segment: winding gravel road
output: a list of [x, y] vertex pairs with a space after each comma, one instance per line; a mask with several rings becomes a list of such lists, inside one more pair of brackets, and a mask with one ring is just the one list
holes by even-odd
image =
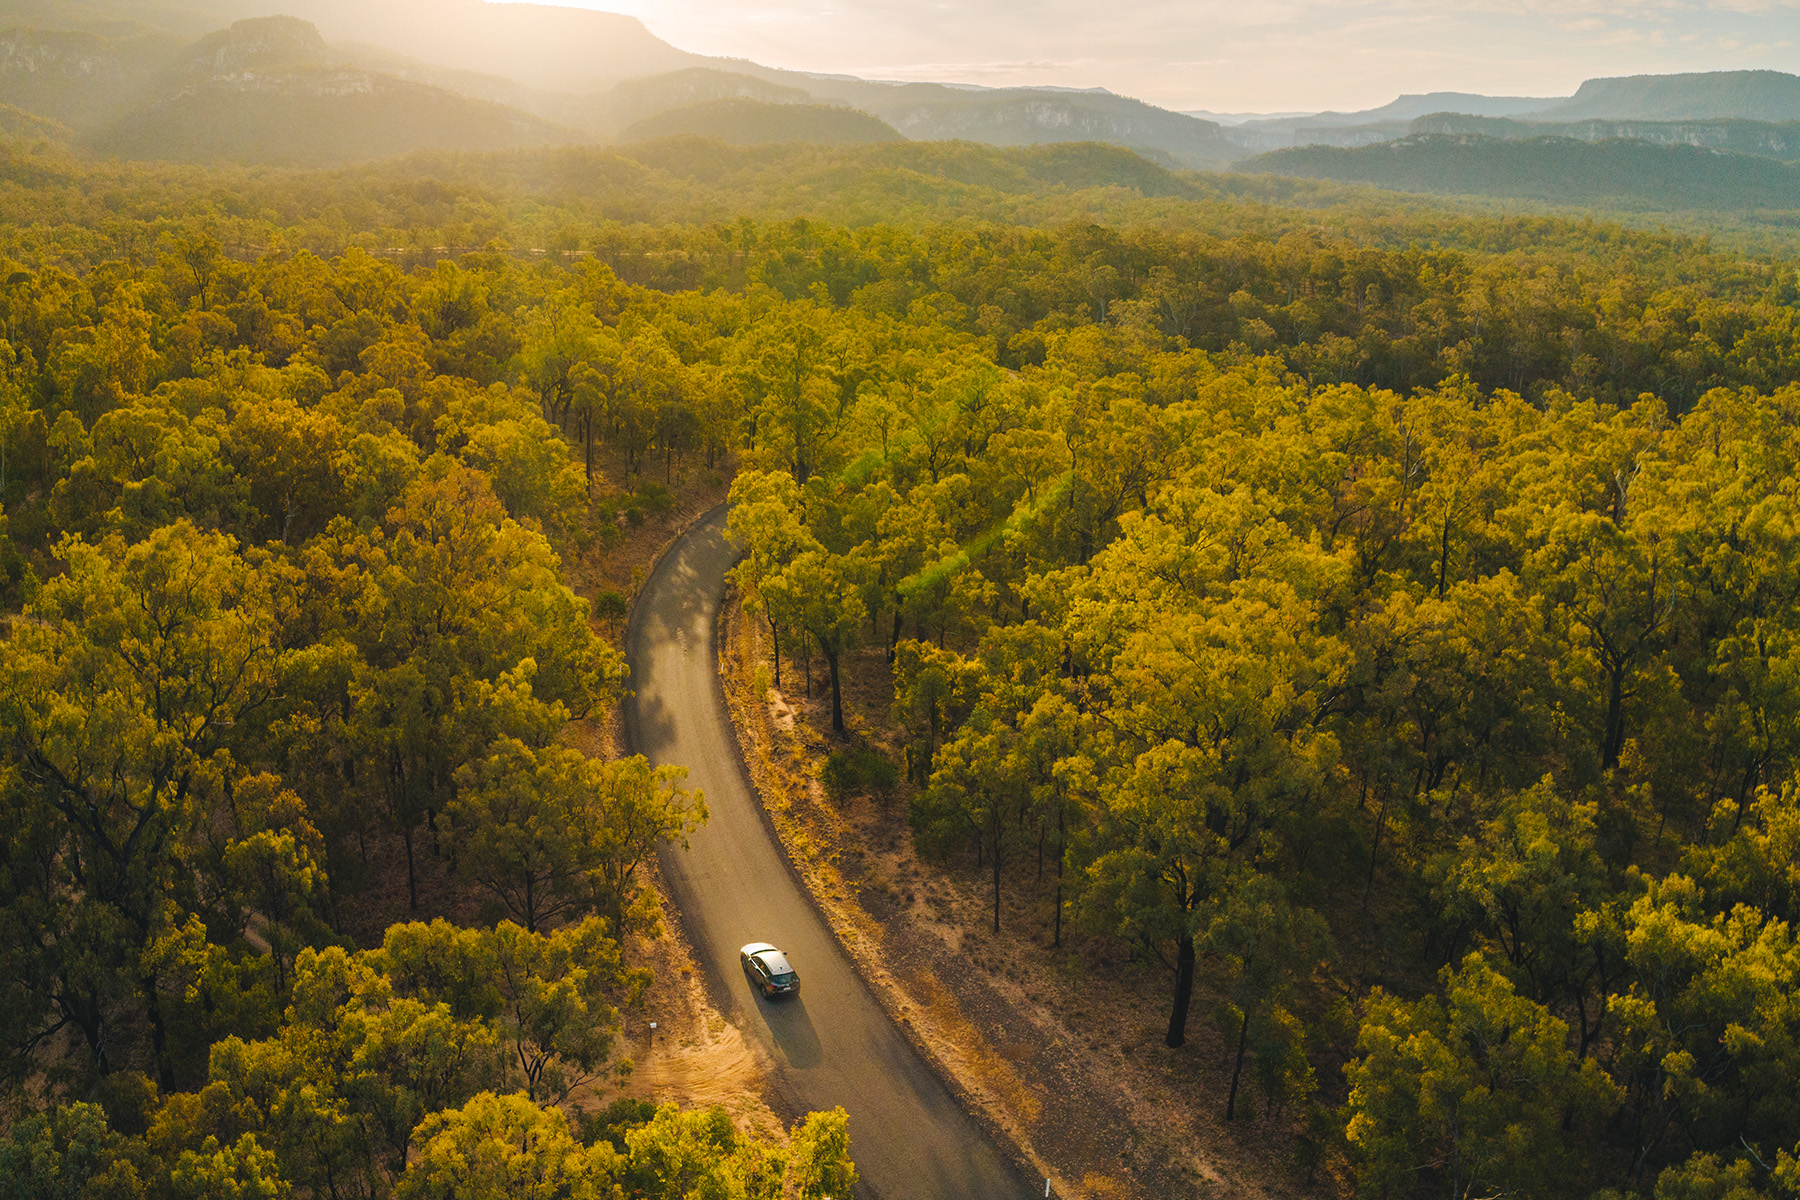
[[[864, 1183], [858, 1191], [875, 1200], [1004, 1200], [1037, 1195], [1006, 1162], [876, 1003], [776, 847], [742, 768], [719, 681], [714, 629], [726, 572], [737, 557], [725, 534], [725, 507], [709, 513], [667, 552], [640, 594], [626, 642], [635, 694], [624, 710], [626, 735], [632, 748], [655, 762], [687, 765], [690, 785], [703, 789], [711, 819], [691, 840], [690, 850], [668, 849], [661, 866], [694, 947], [728, 1016], [770, 1051], [777, 1063], [781, 1096], [796, 1113], [842, 1105], [849, 1113], [852, 1154]], [[785, 949], [802, 978], [802, 992], [793, 1000], [767, 1003], [751, 991], [736, 960], [739, 946], [758, 939]]]

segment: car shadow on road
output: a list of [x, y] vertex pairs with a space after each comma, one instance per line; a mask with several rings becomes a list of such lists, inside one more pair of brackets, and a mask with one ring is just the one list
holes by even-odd
[[783, 1001], [764, 1001], [759, 1004], [761, 1014], [782, 1054], [790, 1066], [801, 1069], [815, 1067], [823, 1061], [823, 1051], [818, 1035], [802, 1000], [796, 997]]

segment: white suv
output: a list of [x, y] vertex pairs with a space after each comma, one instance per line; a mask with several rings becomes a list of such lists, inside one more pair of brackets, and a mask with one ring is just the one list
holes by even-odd
[[753, 987], [769, 998], [797, 993], [799, 986], [798, 976], [782, 951], [767, 943], [750, 943], [740, 950], [740, 962]]

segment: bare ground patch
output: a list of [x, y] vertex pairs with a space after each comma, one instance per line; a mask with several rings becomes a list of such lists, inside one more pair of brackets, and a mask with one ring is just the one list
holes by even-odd
[[785, 1143], [786, 1129], [768, 1102], [771, 1061], [712, 1005], [688, 944], [660, 887], [657, 893], [663, 909], [662, 930], [655, 939], [633, 939], [632, 962], [651, 967], [655, 978], [639, 1006], [625, 1015], [619, 1055], [630, 1058], [633, 1067], [616, 1094], [663, 1103], [674, 1102], [685, 1108], [720, 1105], [728, 1111], [741, 1129]]

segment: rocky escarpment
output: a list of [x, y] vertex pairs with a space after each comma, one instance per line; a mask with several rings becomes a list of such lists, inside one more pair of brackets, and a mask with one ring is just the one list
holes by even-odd
[[1563, 123], [1470, 117], [1453, 114], [1436, 114], [1413, 121], [1410, 133], [1476, 134], [1514, 140], [1551, 135], [1572, 138], [1590, 143], [1616, 139], [1628, 139], [1660, 145], [1681, 145], [1753, 155], [1789, 161], [1800, 158], [1800, 121], [1771, 122], [1736, 119], [1661, 121], [1594, 119]]
[[888, 102], [867, 107], [910, 139], [972, 139], [998, 145], [1021, 145], [1064, 142], [1107, 142], [1161, 155], [1186, 166], [1217, 165], [1237, 157], [1240, 152], [1222, 137], [1218, 125], [1106, 93], [1061, 92], [1049, 89], [1012, 89], [956, 96], [952, 101], [918, 88], [924, 103], [910, 103], [912, 88], [901, 87]]
[[180, 44], [159, 34], [127, 39], [110, 39], [87, 33], [12, 28], [0, 34], [0, 101], [59, 122], [80, 126], [104, 119], [127, 105], [167, 62]]
[[118, 78], [124, 73], [121, 59], [110, 42], [93, 34], [53, 32], [14, 28], [0, 35], [0, 77], [52, 77], [95, 80]]
[[182, 56], [179, 68], [189, 74], [229, 75], [240, 72], [322, 65], [330, 60], [329, 50], [317, 28], [309, 22], [285, 15], [240, 21], [203, 39]]
[[[320, 167], [422, 150], [478, 151], [516, 148], [577, 140], [570, 131], [512, 108], [349, 65], [248, 66], [240, 59], [230, 69], [195, 77], [135, 108], [90, 138], [92, 147], [109, 156], [204, 162], [231, 162]], [[279, 46], [252, 49], [262, 64], [278, 60]]]

